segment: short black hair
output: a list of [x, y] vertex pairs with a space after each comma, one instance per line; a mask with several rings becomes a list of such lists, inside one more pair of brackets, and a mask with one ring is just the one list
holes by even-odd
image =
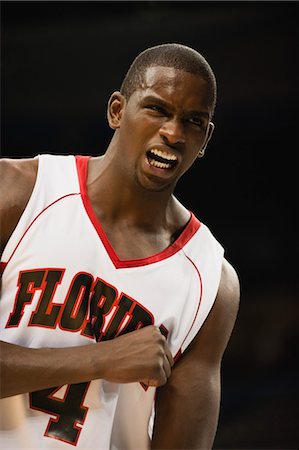
[[209, 103], [211, 107], [211, 112], [213, 116], [216, 103], [217, 88], [215, 76], [209, 64], [203, 56], [195, 50], [185, 45], [174, 43], [168, 43], [155, 46], [147, 49], [140, 53], [134, 60], [125, 76], [121, 86], [120, 91], [124, 96], [128, 100], [135, 91], [142, 85], [147, 68], [156, 66], [169, 67], [180, 69], [193, 74], [198, 75], [208, 83], [209, 93]]

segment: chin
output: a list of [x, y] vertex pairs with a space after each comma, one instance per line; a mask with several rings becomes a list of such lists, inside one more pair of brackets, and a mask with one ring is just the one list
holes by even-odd
[[152, 178], [146, 177], [142, 177], [142, 179], [136, 176], [135, 180], [137, 185], [142, 189], [147, 192], [164, 192], [169, 191], [167, 192], [172, 193], [174, 189], [175, 185], [175, 183], [171, 182], [167, 182], [158, 178], [150, 177]]

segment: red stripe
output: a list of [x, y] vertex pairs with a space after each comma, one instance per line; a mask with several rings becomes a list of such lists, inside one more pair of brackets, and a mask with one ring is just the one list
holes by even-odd
[[189, 222], [177, 240], [172, 245], [160, 252], [149, 257], [127, 260], [122, 260], [118, 257], [108, 239], [93, 209], [88, 196], [86, 183], [87, 175], [87, 168], [89, 157], [83, 156], [76, 156], [76, 160], [79, 180], [82, 199], [85, 209], [107, 252], [115, 267], [118, 268], [124, 268], [137, 267], [146, 265], [161, 261], [177, 253], [189, 241], [199, 228], [202, 225], [192, 212]]
[[176, 363], [178, 361], [182, 354], [182, 349], [180, 348], [176, 355], [174, 357], [174, 363]]
[[200, 273], [197, 267], [193, 261], [186, 255], [185, 255], [194, 267], [197, 273], [199, 278], [200, 288], [200, 295], [198, 301], [197, 309], [192, 323], [186, 336], [182, 343], [181, 348], [182, 348], [186, 340], [190, 333], [197, 318], [201, 302], [202, 298], [202, 281]]
[[0, 275], [2, 275], [4, 271], [7, 264], [7, 262], [0, 262]]

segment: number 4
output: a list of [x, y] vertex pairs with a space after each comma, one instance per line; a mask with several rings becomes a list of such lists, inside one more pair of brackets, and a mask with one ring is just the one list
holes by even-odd
[[88, 409], [87, 407], [83, 406], [83, 404], [90, 382], [68, 385], [67, 386], [65, 394], [63, 398], [55, 397], [55, 395], [62, 387], [51, 388], [31, 393], [30, 396], [30, 408], [41, 411], [56, 416], [50, 419], [44, 435], [48, 437], [64, 441], [75, 446], [79, 438], [82, 429], [79, 425], [83, 425]]

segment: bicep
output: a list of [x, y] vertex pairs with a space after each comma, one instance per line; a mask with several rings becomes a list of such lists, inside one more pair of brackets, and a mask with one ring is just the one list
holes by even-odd
[[200, 331], [173, 369], [172, 373], [167, 384], [159, 389], [157, 394], [155, 426], [152, 444], [153, 448], [175, 448], [179, 449], [190, 448], [211, 448], [214, 438], [218, 421], [220, 398], [220, 375], [221, 361], [235, 322], [239, 301], [239, 287], [238, 278], [233, 268], [225, 260], [222, 270], [222, 276], [216, 301], [209, 315]]

